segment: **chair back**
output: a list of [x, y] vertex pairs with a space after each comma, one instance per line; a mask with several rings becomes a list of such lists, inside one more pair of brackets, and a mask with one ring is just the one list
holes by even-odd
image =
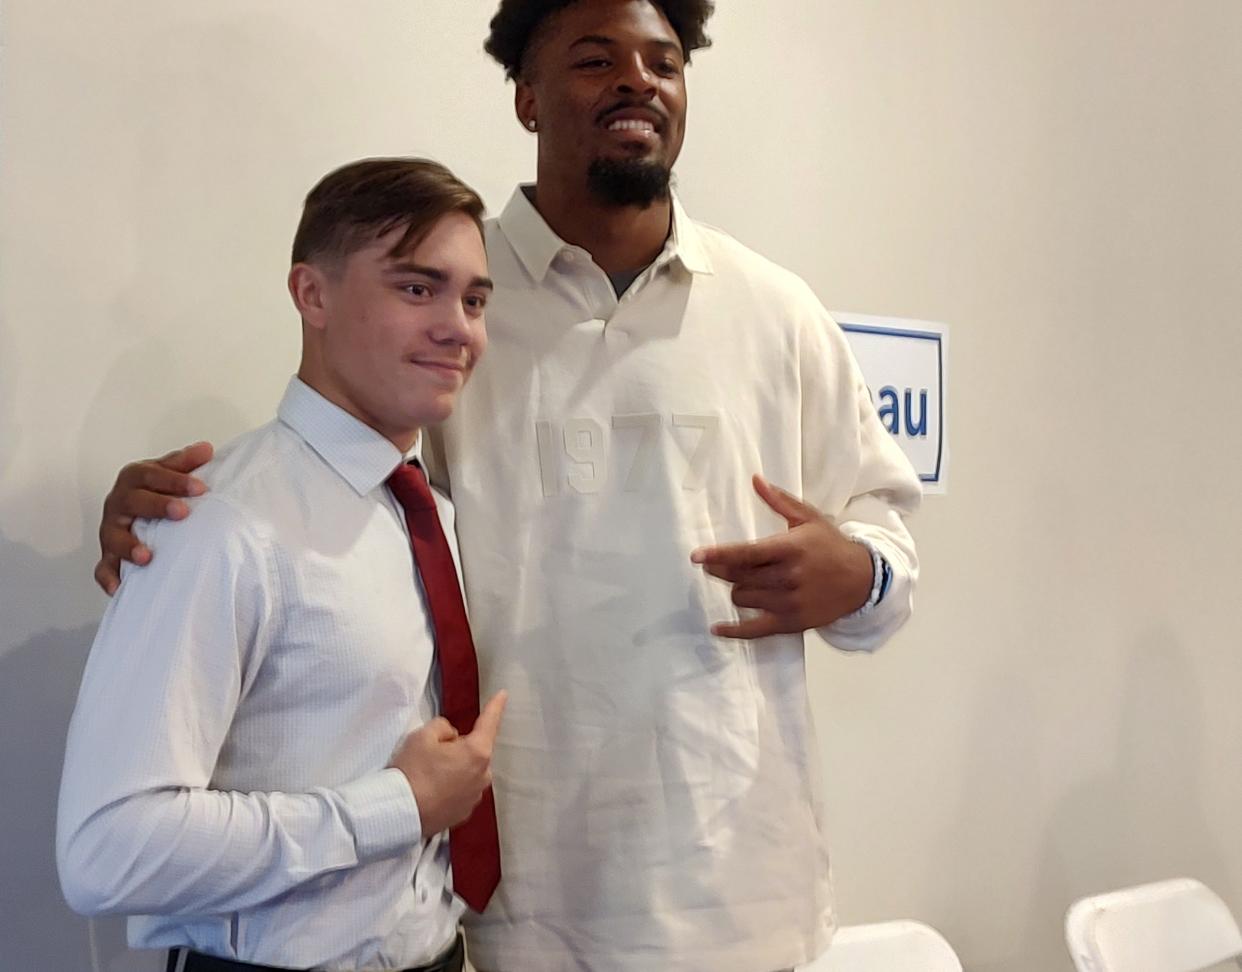
[[962, 972], [962, 966], [951, 946], [936, 930], [920, 922], [908, 920], [894, 920], [880, 923], [840, 927], [826, 953], [812, 963], [799, 967], [798, 972]]
[[1084, 898], [1071, 906], [1066, 917], [1066, 940], [1078, 972], [1194, 972], [1242, 956], [1242, 934], [1227, 906], [1216, 894], [1196, 880], [1182, 878], [1158, 882]]

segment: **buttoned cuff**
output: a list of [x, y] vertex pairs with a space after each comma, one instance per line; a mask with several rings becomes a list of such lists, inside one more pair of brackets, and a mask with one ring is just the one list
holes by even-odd
[[354, 837], [356, 852], [360, 863], [391, 857], [416, 845], [422, 840], [421, 818], [415, 797], [403, 773], [396, 768], [388, 768], [336, 788]]

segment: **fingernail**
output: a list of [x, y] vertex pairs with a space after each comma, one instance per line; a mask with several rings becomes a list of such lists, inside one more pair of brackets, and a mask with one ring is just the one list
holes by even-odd
[[697, 548], [691, 552], [690, 557], [692, 563], [699, 564], [703, 563], [705, 559], [704, 550], [703, 548]]
[[189, 495], [194, 496], [201, 496], [206, 490], [205, 484], [198, 480], [191, 480], [188, 490]]

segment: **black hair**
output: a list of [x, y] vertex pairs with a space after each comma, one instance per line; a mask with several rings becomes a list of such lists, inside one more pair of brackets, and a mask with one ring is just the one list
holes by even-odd
[[[512, 80], [522, 77], [524, 61], [534, 35], [549, 17], [570, 6], [578, 0], [503, 0], [490, 23], [490, 32], [484, 46], [486, 52], [503, 66], [507, 77]], [[649, 0], [666, 18], [680, 41], [685, 59], [689, 62], [692, 52], [710, 46], [711, 42], [705, 32], [705, 24], [715, 10], [713, 0]]]

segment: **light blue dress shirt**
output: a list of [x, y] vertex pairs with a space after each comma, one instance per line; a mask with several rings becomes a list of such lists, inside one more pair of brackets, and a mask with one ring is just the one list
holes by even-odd
[[[417, 805], [402, 772], [385, 768], [404, 735], [438, 712], [433, 636], [401, 512], [384, 481], [404, 457], [389, 441], [294, 378], [280, 406], [277, 420], [234, 441], [201, 473], [210, 487], [186, 521], [143, 523], [140, 534], [156, 553], [149, 567], [130, 568], [97, 633], [70, 728], [58, 818], [57, 855], [65, 897], [81, 913], [130, 913], [129, 940], [136, 947], [182, 947], [257, 964], [336, 970], [396, 969], [425, 963], [450, 944], [464, 905], [452, 895], [446, 838], [422, 833]], [[454, 536], [451, 507], [437, 496], [447, 537]]]

